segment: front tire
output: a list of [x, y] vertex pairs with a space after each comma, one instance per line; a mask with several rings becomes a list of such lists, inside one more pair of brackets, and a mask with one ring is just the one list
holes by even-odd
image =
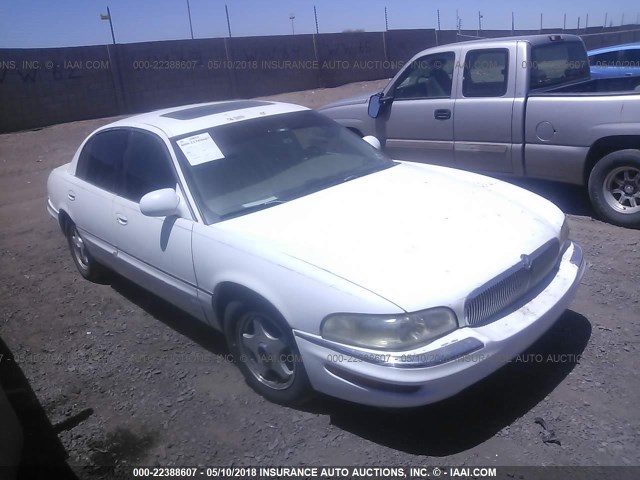
[[640, 150], [632, 149], [627, 149], [610, 153], [598, 161], [591, 172], [588, 185], [589, 193], [593, 207], [599, 216], [610, 223], [620, 226], [632, 228], [640, 228]]
[[73, 222], [69, 221], [66, 227], [66, 236], [72, 258], [77, 269], [84, 278], [91, 281], [97, 281], [104, 277], [106, 271], [104, 267], [95, 261], [88, 250], [85, 243], [76, 226]]
[[241, 304], [237, 302], [231, 305], [232, 314], [225, 324], [225, 333], [228, 345], [234, 359], [250, 387], [272, 402], [285, 405], [299, 405], [309, 400], [314, 395], [291, 330], [281, 316], [273, 308], [251, 303]]

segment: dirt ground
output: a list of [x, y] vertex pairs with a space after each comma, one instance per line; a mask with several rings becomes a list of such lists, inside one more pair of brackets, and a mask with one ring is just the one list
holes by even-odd
[[[517, 182], [555, 202], [569, 214], [572, 237], [584, 247], [588, 269], [574, 302], [555, 326], [521, 358], [454, 398], [423, 408], [397, 411], [369, 408], [322, 397], [302, 409], [287, 408], [266, 402], [246, 385], [238, 369], [228, 361], [223, 337], [123, 279], [114, 277], [106, 284], [89, 283], [76, 272], [60, 229], [45, 210], [47, 176], [53, 168], [69, 161], [84, 136], [112, 119], [77, 122], [0, 136], [0, 256], [2, 279], [0, 286], [0, 367], [17, 410], [26, 425], [25, 463], [65, 463], [65, 459], [79, 478], [92, 478], [92, 465], [499, 465], [640, 465], [640, 426], [638, 356], [640, 333], [640, 232], [612, 226], [594, 219], [585, 194], [580, 188], [540, 182]], [[314, 107], [354, 93], [376, 90], [385, 82], [366, 82], [337, 88], [285, 94], [276, 97]], [[559, 442], [545, 443], [548, 438], [535, 418], [543, 418]]]

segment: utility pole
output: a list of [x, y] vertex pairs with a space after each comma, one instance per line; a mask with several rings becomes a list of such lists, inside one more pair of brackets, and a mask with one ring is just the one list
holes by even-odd
[[586, 16], [585, 25], [585, 32], [587, 32], [588, 28], [589, 19], [589, 15], [587, 12]]
[[543, 15], [541, 12], [540, 17], [540, 33], [542, 33], [543, 27]]
[[314, 15], [315, 19], [316, 33], [319, 34], [318, 20], [316, 7], [314, 4]]
[[194, 39], [192, 23], [192, 20], [190, 8], [190, 4], [189, 0], [186, 0], [188, 13], [189, 25], [190, 27], [191, 39]]
[[229, 38], [233, 37], [232, 36], [230, 23], [230, 19], [229, 15], [228, 6], [225, 4], [226, 19], [227, 21], [228, 30]]
[[563, 34], [566, 29], [566, 13], [564, 13], [563, 28]]
[[580, 16], [578, 16], [577, 27], [577, 32], [575, 33], [579, 34], [580, 30]]
[[389, 30], [388, 21], [388, 17], [387, 8], [385, 5], [384, 9], [385, 23], [385, 31], [387, 31]]
[[514, 13], [512, 10], [511, 15], [511, 34], [514, 35], [515, 27], [514, 17]]
[[439, 37], [438, 37], [441, 26], [440, 23], [440, 12], [438, 8], [437, 11], [437, 29], [435, 32], [436, 45], [439, 45]]
[[481, 30], [482, 32], [482, 27], [481, 20], [483, 17], [480, 11], [478, 11], [478, 29], [477, 34], [478, 38], [480, 35]]
[[624, 25], [624, 11], [622, 14], [621, 22], [621, 26]]
[[459, 12], [457, 8], [456, 10], [456, 28], [458, 32], [459, 35], [460, 33], [460, 23]]
[[607, 21], [608, 13], [607, 11], [605, 14], [604, 24], [603, 25], [603, 29], [605, 29], [607, 25]]

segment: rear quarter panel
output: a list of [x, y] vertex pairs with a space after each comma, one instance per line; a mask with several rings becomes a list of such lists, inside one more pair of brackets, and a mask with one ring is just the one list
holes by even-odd
[[604, 95], [598, 94], [549, 94], [531, 95], [527, 102], [525, 128], [525, 159], [527, 176], [554, 180], [583, 185], [587, 154], [591, 146], [599, 139], [615, 135], [640, 135], [640, 94], [625, 93]]

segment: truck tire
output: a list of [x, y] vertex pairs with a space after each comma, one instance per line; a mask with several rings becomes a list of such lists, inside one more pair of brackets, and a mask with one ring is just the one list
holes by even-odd
[[605, 156], [596, 163], [589, 176], [588, 189], [592, 205], [597, 214], [608, 222], [620, 226], [631, 228], [640, 228], [640, 150], [634, 149], [626, 149], [613, 152]]

